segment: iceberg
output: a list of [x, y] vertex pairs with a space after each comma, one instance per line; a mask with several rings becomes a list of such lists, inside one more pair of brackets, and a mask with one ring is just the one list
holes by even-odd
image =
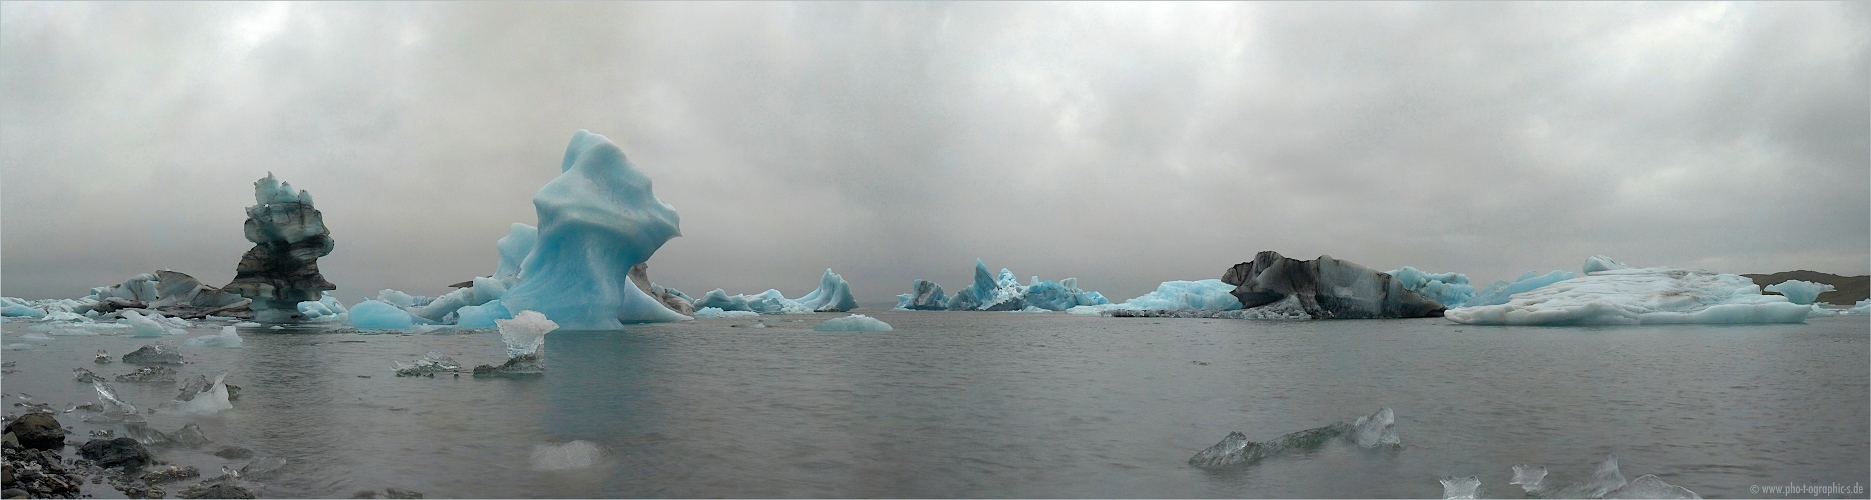
[[945, 304], [947, 300], [941, 286], [933, 282], [917, 279], [912, 282], [912, 293], [898, 295], [898, 304], [894, 309], [903, 310], [942, 310], [946, 308]]
[[535, 311], [571, 330], [609, 330], [622, 328], [623, 323], [676, 321], [691, 319], [666, 307], [630, 282], [628, 270], [647, 259], [669, 239], [679, 236], [679, 217], [674, 208], [654, 196], [650, 178], [628, 161], [623, 152], [604, 136], [581, 130], [574, 134], [563, 158], [561, 175], [540, 189], [534, 198], [539, 224], [533, 248], [521, 263], [518, 282], [501, 299], [508, 310]]
[[158, 285], [155, 300], [149, 302], [149, 307], [175, 316], [197, 318], [215, 315], [239, 317], [251, 315], [250, 300], [232, 292], [200, 283], [197, 279], [187, 274], [164, 269], [153, 273]]
[[1766, 286], [1762, 291], [1779, 293], [1795, 304], [1812, 305], [1820, 294], [1837, 290], [1834, 285], [1817, 283], [1799, 280], [1789, 280], [1778, 284]]
[[0, 315], [8, 317], [26, 317], [41, 318], [47, 316], [47, 311], [29, 306], [21, 299], [10, 297], [0, 297]]
[[265, 322], [281, 322], [302, 319], [297, 310], [299, 302], [320, 300], [323, 292], [337, 288], [320, 274], [316, 261], [333, 250], [334, 245], [309, 192], [294, 190], [289, 183], [282, 183], [269, 172], [268, 176], [255, 182], [256, 205], [246, 208], [248, 217], [244, 224], [245, 238], [256, 245], [243, 255], [237, 267], [235, 279], [223, 289], [250, 300], [255, 319]]
[[1493, 282], [1476, 293], [1473, 297], [1460, 307], [1468, 307], [1505, 304], [1516, 294], [1523, 293], [1562, 281], [1573, 279], [1577, 276], [1572, 273], [1558, 270], [1554, 270], [1544, 275], [1537, 275], [1532, 271], [1528, 271], [1512, 282], [1501, 280]]
[[828, 320], [814, 327], [813, 330], [824, 332], [863, 332], [892, 331], [893, 329], [890, 325], [880, 320], [859, 314], [853, 314], [848, 316]]
[[723, 289], [716, 289], [693, 301], [692, 306], [698, 310], [706, 308], [720, 309], [725, 312], [748, 311], [761, 314], [803, 314], [817, 312], [843, 312], [858, 308], [848, 283], [839, 275], [828, 268], [822, 276], [819, 287], [798, 299], [786, 299], [777, 289], [770, 289], [758, 295], [728, 295]]
[[1241, 302], [1243, 309], [1252, 309], [1280, 302], [1288, 298], [1297, 299], [1299, 307], [1312, 319], [1358, 319], [1432, 317], [1441, 315], [1445, 309], [1443, 305], [1406, 288], [1398, 278], [1357, 264], [1323, 255], [1314, 260], [1304, 261], [1288, 258], [1272, 251], [1258, 252], [1253, 261], [1236, 264], [1223, 274], [1221, 281], [1236, 286], [1231, 293]]
[[[1446, 317], [1458, 323], [1485, 325], [1586, 325], [1708, 323], [1803, 323], [1812, 307], [1791, 303], [1786, 297], [1760, 294], [1761, 289], [1748, 278], [1705, 271], [1653, 267], [1595, 270], [1586, 275], [1515, 295], [1505, 304], [1458, 308], [1447, 311]], [[1595, 267], [1588, 261], [1587, 270]]]
[[1161, 283], [1156, 290], [1120, 303], [1107, 306], [1106, 309], [1227, 311], [1242, 309], [1242, 303], [1230, 293], [1236, 287], [1225, 283], [1218, 279], [1208, 279], [1195, 281], [1169, 281]]
[[224, 326], [217, 335], [204, 335], [185, 340], [183, 345], [193, 347], [239, 348], [243, 345], [242, 339], [238, 334], [235, 326]]
[[696, 310], [695, 318], [725, 318], [748, 317], [758, 317], [759, 313], [741, 310], [729, 311], [714, 307], [706, 307]]
[[694, 315], [693, 299], [680, 291], [655, 284], [647, 277], [647, 263], [639, 263], [630, 269], [629, 276], [631, 280], [641, 291], [657, 300], [672, 311], [684, 315]]
[[941, 286], [925, 280], [912, 281], [912, 293], [899, 295], [899, 309], [933, 310], [1018, 311], [1031, 307], [1052, 311], [1063, 311], [1082, 306], [1100, 306], [1111, 303], [1100, 292], [1080, 290], [1074, 277], [1058, 281], [1042, 281], [1036, 276], [1032, 277], [1028, 285], [1021, 285], [1012, 271], [1004, 268], [996, 275], [989, 272], [983, 261], [977, 259], [973, 284], [943, 299]]
[[407, 311], [392, 304], [377, 300], [366, 300], [350, 308], [349, 317], [352, 327], [362, 330], [400, 330], [409, 328], [415, 324], [415, 317]]
[[1207, 468], [1257, 462], [1271, 456], [1298, 451], [1315, 450], [1331, 442], [1342, 441], [1364, 448], [1393, 447], [1400, 445], [1395, 429], [1394, 411], [1387, 407], [1352, 421], [1341, 421], [1327, 426], [1290, 433], [1265, 442], [1249, 442], [1243, 432], [1232, 432], [1217, 444], [1201, 451], [1187, 461], [1190, 466]]
[[1839, 312], [1842, 315], [1871, 315], [1871, 299], [1859, 300], [1854, 306]]
[[1446, 307], [1461, 307], [1475, 296], [1475, 288], [1470, 284], [1467, 276], [1460, 273], [1428, 273], [1409, 266], [1387, 272], [1398, 280], [1404, 287]]

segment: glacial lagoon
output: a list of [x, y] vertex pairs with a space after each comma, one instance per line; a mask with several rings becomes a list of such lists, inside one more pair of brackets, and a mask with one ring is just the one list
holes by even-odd
[[[155, 340], [182, 346], [181, 374], [228, 372], [227, 382], [243, 388], [232, 409], [212, 415], [148, 414], [149, 428], [168, 432], [195, 422], [212, 445], [154, 447], [158, 460], [199, 467], [206, 476], [253, 461], [214, 456], [225, 445], [285, 460], [274, 472], [246, 476], [266, 497], [337, 497], [396, 488], [449, 497], [1440, 497], [1442, 476], [1478, 476], [1486, 497], [1521, 498], [1511, 465], [1546, 466], [1550, 481], [1584, 481], [1607, 455], [1616, 455], [1625, 478], [1651, 474], [1707, 497], [1747, 497], [1756, 485], [1870, 483], [1867, 317], [1814, 317], [1803, 324], [1562, 327], [1468, 326], [1442, 319], [1299, 321], [1108, 317], [1042, 313], [892, 311], [884, 303], [858, 309], [895, 327], [891, 332], [818, 332], [811, 327], [842, 314], [773, 315], [628, 326], [619, 331], [556, 331], [546, 336], [544, 376], [474, 379], [464, 367], [503, 361], [504, 344], [493, 330], [368, 334], [328, 326], [240, 327], [241, 348], [182, 347], [183, 337], [63, 336], [31, 341], [28, 321], [4, 323], [4, 344], [32, 347], [4, 352], [8, 412], [27, 395], [60, 411], [97, 397], [91, 386], [71, 379], [73, 367], [108, 377], [133, 371], [136, 365], [93, 362], [99, 348], [117, 358]], [[1392, 407], [1401, 447], [1371, 450], [1339, 443], [1219, 468], [1191, 468], [1187, 459], [1236, 430], [1257, 441], [1356, 417]], [[434, 350], [464, 365], [462, 376], [397, 377], [393, 369]], [[142, 409], [175, 397], [175, 383], [111, 383], [122, 397]], [[94, 429], [124, 434], [123, 425], [81, 421], [81, 410], [57, 415], [77, 445]], [[123, 495], [107, 485], [87, 485], [84, 492], [103, 499]], [[201, 321], [188, 337], [217, 334], [221, 325]]]

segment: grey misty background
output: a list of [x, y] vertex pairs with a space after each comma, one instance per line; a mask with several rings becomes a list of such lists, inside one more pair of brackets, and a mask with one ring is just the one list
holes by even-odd
[[222, 285], [247, 247], [240, 230], [253, 181], [269, 172], [313, 193], [338, 246], [320, 265], [348, 304], [390, 287], [427, 295], [496, 268], [495, 242], [513, 222], [536, 223], [532, 194], [556, 175], [565, 143], [581, 127], [611, 137], [654, 181], [656, 194], [681, 212], [683, 233], [650, 260], [652, 279], [695, 295], [720, 286], [732, 293], [808, 292], [827, 266], [846, 276], [861, 302], [886, 302], [921, 277], [955, 288], [968, 283], [975, 259], [1048, 279], [1071, 277], [1120, 301], [1169, 280], [1211, 278], [1263, 248], [1306, 259], [1325, 253], [1374, 267], [1466, 272], [1478, 282], [1577, 266], [1597, 252], [1637, 265], [1668, 265], [1740, 273], [1803, 269], [1865, 275], [1871, 260], [1871, 5], [1860, 3], [1043, 4], [1039, 3], [8, 3], [0, 4], [0, 294], [32, 298], [69, 297], [165, 266]]

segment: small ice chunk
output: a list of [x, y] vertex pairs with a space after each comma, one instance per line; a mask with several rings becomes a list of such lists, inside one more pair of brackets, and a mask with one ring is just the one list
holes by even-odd
[[1599, 464], [1592, 477], [1591, 483], [1586, 486], [1590, 489], [1589, 498], [1602, 498], [1605, 494], [1623, 487], [1628, 483], [1622, 475], [1615, 455], [1608, 455], [1605, 461]]
[[166, 344], [159, 343], [146, 345], [131, 353], [125, 354], [122, 358], [122, 362], [136, 364], [182, 364], [182, 357], [180, 353], [176, 352], [175, 348]]
[[858, 332], [891, 331], [894, 329], [890, 325], [880, 320], [859, 314], [854, 314], [844, 317], [830, 319], [814, 327], [814, 331], [831, 332], [837, 331]]
[[508, 358], [539, 354], [543, 345], [545, 335], [558, 328], [558, 324], [549, 319], [542, 312], [530, 311], [521, 311], [512, 319], [495, 321], [504, 341], [507, 345]]
[[198, 393], [191, 399], [187, 401], [179, 401], [175, 403], [175, 411], [182, 413], [199, 414], [210, 414], [233, 408], [229, 399], [229, 393], [224, 381], [227, 374], [217, 375], [209, 389]]
[[1444, 488], [1443, 498], [1447, 500], [1464, 499], [1479, 499], [1481, 483], [1477, 476], [1459, 477], [1445, 476], [1439, 479]]
[[443, 354], [438, 351], [430, 351], [421, 358], [416, 360], [409, 365], [405, 365], [399, 362], [395, 363], [396, 375], [400, 377], [432, 375], [436, 373], [454, 372], [460, 370], [460, 365], [450, 357]]
[[554, 471], [589, 468], [598, 462], [604, 454], [603, 449], [592, 443], [581, 440], [576, 440], [556, 445], [549, 444], [535, 446], [531, 454], [530, 461], [533, 469], [540, 471]]
[[1384, 407], [1371, 415], [1359, 417], [1353, 424], [1353, 440], [1359, 447], [1370, 448], [1380, 446], [1391, 446], [1399, 444], [1400, 440], [1395, 428], [1394, 412], [1389, 407]]
[[222, 328], [218, 335], [204, 335], [185, 340], [183, 345], [193, 347], [237, 348], [242, 346], [243, 342], [237, 331], [236, 327], [227, 326]]
[[1527, 492], [1533, 492], [1541, 489], [1544, 479], [1548, 474], [1545, 467], [1536, 467], [1529, 465], [1522, 464], [1511, 467], [1514, 473], [1513, 480], [1508, 484], [1519, 484]]
[[118, 396], [113, 387], [101, 380], [92, 380], [92, 384], [105, 413], [113, 415], [133, 415], [137, 413], [136, 407], [125, 402]]
[[1645, 474], [1630, 482], [1623, 487], [1605, 494], [1604, 498], [1609, 499], [1698, 499], [1702, 498], [1695, 492], [1684, 487], [1670, 484], [1662, 480], [1654, 474]]

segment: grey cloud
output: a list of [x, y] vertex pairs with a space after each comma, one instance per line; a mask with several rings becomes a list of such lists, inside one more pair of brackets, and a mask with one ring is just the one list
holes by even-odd
[[531, 194], [555, 175], [564, 143], [580, 127], [611, 137], [654, 179], [657, 195], [681, 211], [684, 231], [651, 260], [653, 279], [689, 292], [808, 291], [826, 266], [847, 276], [862, 302], [886, 301], [918, 277], [960, 287], [977, 257], [1028, 276], [1069, 277], [1121, 300], [1168, 280], [1210, 278], [1262, 248], [1305, 257], [1325, 253], [1384, 269], [1406, 265], [1497, 280], [1528, 270], [1574, 269], [1593, 252], [1635, 263], [1758, 273], [1799, 268], [1860, 275], [1871, 268], [1871, 57], [1871, 11], [1861, 4], [1340, 3], [1146, 4], [918, 3], [692, 3], [44, 4], [0, 3], [0, 156], [4, 295], [69, 296], [163, 265], [224, 283], [245, 244], [238, 232], [251, 181], [269, 171], [315, 193], [339, 246], [321, 265], [349, 302], [389, 287], [434, 295], [446, 284], [493, 272], [495, 241], [511, 222], [534, 222]]

